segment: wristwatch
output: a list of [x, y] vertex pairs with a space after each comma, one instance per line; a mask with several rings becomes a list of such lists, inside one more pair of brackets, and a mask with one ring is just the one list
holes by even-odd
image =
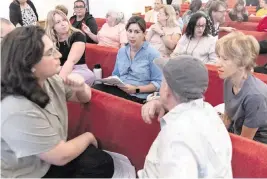
[[140, 93], [140, 89], [138, 88], [136, 88], [136, 93]]

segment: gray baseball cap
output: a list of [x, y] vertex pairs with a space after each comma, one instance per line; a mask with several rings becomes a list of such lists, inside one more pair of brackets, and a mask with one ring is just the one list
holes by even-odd
[[209, 81], [208, 72], [207, 68], [206, 67], [203, 62], [196, 58], [192, 56], [186, 55], [181, 55], [177, 57], [172, 59], [165, 59], [163, 58], [155, 59], [154, 63], [158, 65], [162, 70], [164, 76], [169, 87], [175, 92], [189, 99], [198, 99], [203, 97], [203, 95], [207, 89]]

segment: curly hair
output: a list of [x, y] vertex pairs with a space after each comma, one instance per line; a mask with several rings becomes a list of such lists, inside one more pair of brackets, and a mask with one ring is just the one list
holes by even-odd
[[40, 27], [36, 26], [29, 26], [27, 27], [21, 27], [17, 28], [5, 36], [1, 44], [1, 59], [2, 63], [1, 68], [1, 101], [9, 95], [22, 96], [35, 103], [43, 108], [47, 105], [50, 99], [49, 97], [41, 87], [38, 83], [38, 80], [33, 73], [32, 69], [34, 65], [41, 61], [44, 51], [44, 43], [42, 39], [46, 32]]
[[186, 36], [190, 39], [194, 37], [195, 28], [198, 20], [203, 17], [204, 18], [206, 19], [206, 25], [205, 29], [203, 33], [203, 36], [208, 36], [209, 32], [208, 25], [208, 21], [206, 15], [202, 12], [198, 12], [193, 15], [192, 16], [190, 19], [186, 28], [186, 33], [185, 31]]

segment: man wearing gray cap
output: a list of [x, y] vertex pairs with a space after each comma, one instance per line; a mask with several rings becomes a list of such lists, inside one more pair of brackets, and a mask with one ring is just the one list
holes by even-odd
[[[139, 178], [232, 178], [231, 157], [232, 159], [232, 147], [229, 135], [222, 121], [212, 106], [203, 100], [203, 96], [208, 86], [208, 72], [204, 64], [199, 60], [191, 56], [183, 55], [173, 59], [168, 60], [164, 59], [158, 59], [154, 62], [162, 69], [164, 77], [160, 91], [160, 98], [151, 101], [145, 104], [142, 108], [142, 114], [143, 120], [147, 123], [151, 123], [153, 118], [158, 117], [161, 126], [161, 130], [151, 147], [145, 161], [144, 168], [138, 172]], [[166, 114], [164, 113], [170, 111]]]

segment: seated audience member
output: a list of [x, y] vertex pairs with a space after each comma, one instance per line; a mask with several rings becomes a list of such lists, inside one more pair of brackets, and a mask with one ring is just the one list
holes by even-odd
[[251, 72], [259, 53], [259, 45], [257, 41], [253, 36], [245, 35], [239, 31], [235, 33], [229, 34], [219, 39], [216, 45], [216, 52], [218, 56], [217, 64], [219, 77], [225, 80], [224, 85], [224, 94], [225, 112], [222, 117], [229, 131], [247, 138], [267, 144], [267, 85], [262, 81], [254, 76]]
[[244, 22], [248, 21], [248, 13], [245, 7], [245, 3], [244, 0], [238, 0], [233, 9], [229, 12], [229, 16], [232, 21]]
[[234, 31], [235, 29], [231, 27], [221, 27], [219, 26], [225, 22], [225, 17], [227, 13], [227, 5], [225, 2], [218, 0], [216, 0], [211, 3], [211, 4], [208, 11], [208, 23], [210, 34], [217, 37], [219, 32], [219, 31], [223, 31], [230, 32]]
[[15, 27], [14, 26], [10, 21], [4, 18], [0, 18], [1, 28], [1, 40], [9, 33], [13, 30], [14, 30]]
[[71, 140], [67, 141], [68, 125], [67, 101], [71, 101], [81, 103], [86, 103], [90, 101], [91, 95], [91, 89], [84, 83], [84, 79], [79, 74], [70, 74], [63, 80], [57, 74], [60, 69], [60, 60], [61, 55], [52, 42], [41, 27], [35, 26], [28, 27], [20, 27], [12, 31], [3, 39], [1, 49], [1, 106], [2, 110], [1, 115], [1, 176], [5, 178], [89, 178], [110, 178], [113, 176], [114, 166], [112, 157], [105, 152], [97, 148], [97, 141], [92, 133], [86, 132]]
[[182, 18], [185, 25], [187, 25], [192, 15], [196, 13], [201, 7], [202, 5], [202, 1], [200, 0], [193, 0], [190, 5], [189, 10], [184, 13]]
[[91, 32], [89, 28], [85, 25], [82, 26], [82, 30], [95, 42], [102, 46], [107, 46], [117, 48], [119, 48], [123, 46], [127, 43], [127, 36], [124, 21], [124, 14], [121, 12], [109, 11], [106, 16], [106, 22], [102, 27], [96, 36], [93, 32]]
[[259, 6], [259, 0], [246, 0], [246, 6]]
[[128, 42], [130, 42], [125, 46], [119, 49], [114, 69], [112, 75], [117, 76], [126, 84], [124, 87], [118, 87], [101, 84], [94, 85], [93, 88], [124, 98], [130, 100], [140, 103], [144, 103], [148, 94], [159, 90], [162, 78], [162, 74], [158, 67], [154, 64], [153, 60], [160, 57], [159, 52], [154, 49], [147, 41], [144, 41], [146, 26], [145, 20], [138, 16], [132, 16], [129, 20], [126, 26]]
[[173, 51], [182, 33], [181, 32], [180, 28], [176, 22], [176, 17], [174, 9], [171, 5], [165, 5], [159, 10], [158, 17], [158, 21], [157, 23], [152, 25], [149, 29], [146, 36], [146, 40], [157, 50], [161, 53], [161, 57], [169, 57], [170, 55]]
[[57, 10], [59, 10], [62, 11], [67, 17], [68, 13], [68, 8], [66, 6], [62, 5], [57, 5], [55, 8]]
[[91, 85], [94, 83], [95, 77], [92, 71], [89, 70], [86, 64], [85, 59], [85, 46], [86, 42], [85, 35], [79, 30], [72, 27], [65, 14], [61, 11], [57, 10], [53, 10], [48, 13], [46, 27], [46, 31], [47, 35], [51, 38], [56, 45], [62, 55], [60, 59], [62, 67], [59, 74], [63, 79], [67, 77], [70, 73], [77, 73], [84, 77], [86, 84]]
[[[259, 42], [260, 48], [260, 54], [267, 54], [267, 40], [264, 40]], [[267, 62], [265, 65], [256, 67], [254, 68], [254, 72], [260, 73], [267, 74]]]
[[260, 54], [266, 54], [267, 52], [267, 40], [264, 40], [259, 42], [260, 48]]
[[[232, 178], [232, 169], [231, 165], [232, 153], [232, 147], [230, 137], [221, 119], [212, 106], [203, 99], [204, 94], [208, 86], [208, 71], [205, 66], [200, 60], [188, 55], [182, 55], [174, 59], [159, 61], [155, 60], [162, 68], [164, 78], [160, 90], [160, 98], [151, 101], [145, 104], [142, 108], [142, 115], [143, 119], [146, 123], [151, 124], [153, 119], [157, 116], [161, 126], [161, 130], [152, 145], [146, 157], [143, 169], [138, 172], [139, 178], [182, 178], [186, 179], [193, 178]], [[168, 110], [169, 112], [164, 115]]]
[[14, 25], [15, 26], [22, 26], [37, 25], [38, 19], [38, 14], [34, 5], [32, 1], [30, 0], [13, 0], [9, 7], [9, 16], [10, 20]]
[[[97, 34], [98, 28], [95, 18], [90, 14], [89, 13], [87, 10], [85, 2], [82, 0], [76, 0], [74, 3], [74, 11], [75, 15], [70, 18], [70, 21], [73, 27], [78, 29], [82, 30], [82, 25], [84, 24], [89, 28], [92, 33]], [[96, 43], [88, 36], [86, 36], [86, 42], [89, 43]]]
[[256, 12], [256, 16], [259, 17], [263, 17], [267, 16], [267, 0], [261, 0], [261, 5], [260, 6], [261, 8]]
[[161, 7], [163, 3], [162, 0], [154, 0], [154, 9], [151, 10], [145, 13], [145, 18], [144, 18], [146, 22], [150, 22], [155, 23], [157, 22], [157, 16], [159, 12], [160, 8]]
[[196, 13], [191, 17], [186, 29], [186, 31], [179, 41], [174, 51], [171, 55], [171, 59], [179, 55], [186, 54], [186, 55], [190, 55], [200, 60], [204, 63], [210, 64], [214, 64], [216, 61], [217, 57], [215, 51], [215, 47], [217, 39], [217, 38], [210, 35], [209, 36], [208, 29], [207, 20], [205, 14], [199, 12], [197, 13]]
[[182, 33], [184, 26], [184, 24], [182, 18], [180, 16], [180, 6], [177, 4], [172, 4], [173, 7], [175, 11], [176, 15], [176, 20], [181, 30]]

